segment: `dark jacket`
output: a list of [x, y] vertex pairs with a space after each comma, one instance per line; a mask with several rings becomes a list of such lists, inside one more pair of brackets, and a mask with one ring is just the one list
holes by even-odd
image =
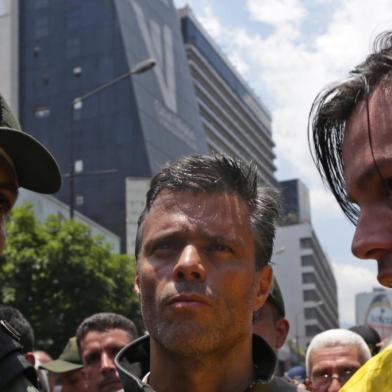
[[21, 347], [17, 340], [18, 336], [13, 331], [2, 319], [0, 322], [0, 391], [17, 392], [36, 391], [32, 384], [36, 384], [36, 374], [34, 368], [28, 362], [23, 355], [21, 351]]
[[[118, 353], [115, 360], [125, 392], [154, 392], [153, 388], [141, 381], [144, 376], [149, 370], [149, 336], [144, 336], [129, 344]], [[287, 383], [282, 380], [277, 381], [274, 377], [274, 372], [276, 364], [276, 357], [273, 351], [267, 343], [260, 337], [253, 335], [253, 354], [255, 371], [255, 375], [258, 383], [253, 390], [255, 392], [292, 392], [298, 390], [292, 385]]]

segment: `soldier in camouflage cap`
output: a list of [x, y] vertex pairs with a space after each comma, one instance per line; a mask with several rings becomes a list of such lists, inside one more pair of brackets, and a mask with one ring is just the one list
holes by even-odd
[[[8, 216], [17, 199], [19, 187], [42, 193], [53, 193], [59, 190], [61, 183], [60, 171], [55, 160], [45, 147], [33, 137], [22, 131], [20, 125], [13, 115], [5, 100], [0, 95], [0, 254], [5, 246], [5, 223]], [[37, 390], [33, 386], [36, 382], [35, 369], [26, 361], [21, 353], [21, 347], [18, 341], [20, 337], [6, 322], [0, 321], [0, 391], [15, 392], [32, 392]]]

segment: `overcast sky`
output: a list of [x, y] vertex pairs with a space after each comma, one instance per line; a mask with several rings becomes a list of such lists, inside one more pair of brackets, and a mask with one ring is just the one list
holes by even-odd
[[353, 228], [340, 211], [336, 203], [322, 184], [311, 160], [307, 144], [307, 118], [310, 106], [316, 94], [326, 85], [344, 77], [353, 66], [362, 61], [371, 48], [372, 42], [379, 32], [392, 27], [392, 0], [202, 0], [174, 0], [176, 7], [189, 5], [198, 19], [256, 93], [272, 112], [273, 120], [273, 137], [276, 144], [277, 179], [300, 178], [310, 190], [312, 209], [312, 221], [319, 239], [333, 266], [338, 284], [340, 317], [343, 327], [355, 323], [354, 298], [356, 293], [370, 290], [379, 286], [376, 279], [376, 266], [374, 261], [361, 261], [354, 258], [350, 251]]

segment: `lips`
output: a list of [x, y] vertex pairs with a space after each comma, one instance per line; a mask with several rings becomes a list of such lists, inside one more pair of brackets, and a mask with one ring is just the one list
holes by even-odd
[[112, 392], [117, 391], [122, 388], [122, 385], [120, 381], [117, 377], [108, 377], [99, 383], [99, 391], [102, 392]]
[[172, 297], [171, 296], [167, 302], [167, 305], [171, 306], [180, 307], [202, 306], [201, 305], [207, 306], [211, 305], [211, 300], [207, 297], [202, 295], [196, 294], [179, 294]]

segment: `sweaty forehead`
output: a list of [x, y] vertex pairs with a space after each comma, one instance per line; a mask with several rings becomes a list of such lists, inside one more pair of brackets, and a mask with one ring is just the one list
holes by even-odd
[[234, 219], [239, 223], [248, 223], [249, 219], [249, 213], [248, 208], [243, 200], [238, 196], [233, 194], [222, 192], [213, 192], [209, 193], [205, 192], [179, 191], [172, 192], [165, 190], [156, 198], [148, 215], [155, 215], [162, 213], [172, 213], [185, 216], [189, 219], [195, 221], [209, 219], [213, 222], [218, 216], [222, 218], [224, 216], [227, 220]]
[[220, 192], [216, 193], [180, 191], [172, 192], [165, 190], [158, 196], [146, 217], [143, 227], [143, 246], [147, 240], [164, 234], [173, 233], [182, 233], [182, 235], [192, 232], [195, 236], [197, 232], [201, 236], [217, 236], [234, 239], [240, 243], [252, 235], [249, 210], [246, 204], [239, 196], [228, 193]]

